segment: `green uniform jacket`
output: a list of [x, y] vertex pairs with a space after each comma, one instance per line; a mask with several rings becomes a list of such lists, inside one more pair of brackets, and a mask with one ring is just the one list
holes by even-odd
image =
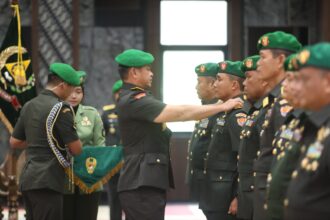
[[269, 185], [267, 191], [267, 197], [268, 211], [269, 215], [272, 220], [281, 220], [285, 217], [283, 216], [284, 208], [284, 201], [288, 185], [291, 178], [292, 173], [295, 168], [299, 158], [300, 154], [300, 147], [301, 147], [298, 143], [302, 135], [302, 131], [304, 130], [303, 121], [306, 115], [302, 110], [293, 110], [288, 116], [285, 122], [281, 127], [276, 133], [273, 143], [274, 147], [273, 152], [274, 157], [273, 160], [274, 165], [272, 166], [271, 175], [272, 178], [268, 178]]
[[212, 131], [211, 139], [206, 156], [205, 164], [203, 172], [205, 176], [201, 189], [199, 207], [204, 211], [214, 211], [227, 213], [231, 202], [237, 196], [237, 156], [240, 139], [240, 133], [243, 125], [246, 119], [246, 114], [240, 109], [235, 109], [229, 112], [221, 112], [216, 115], [216, 121]]
[[[52, 151], [47, 141], [46, 124], [46, 120], [51, 110], [56, 103], [60, 102], [60, 100], [51, 90], [44, 90], [35, 98], [25, 104], [20, 114], [20, 118], [16, 124], [12, 136], [20, 140], [26, 140], [28, 146], [26, 150], [26, 162], [22, 170], [20, 181], [20, 190], [25, 191], [39, 189], [50, 189], [62, 193], [64, 188], [65, 181], [65, 173], [63, 168]], [[70, 109], [68, 104], [65, 104], [54, 123], [53, 134], [61, 147], [62, 147], [71, 142], [78, 140], [77, 132], [74, 126], [73, 112]]]
[[[93, 107], [89, 106], [79, 105], [78, 109], [75, 116], [75, 123], [78, 136], [81, 141], [83, 146], [105, 146], [105, 138], [104, 134], [103, 123], [99, 114], [97, 110]], [[65, 194], [69, 194], [74, 192], [70, 192], [69, 187], [69, 183], [68, 178], [67, 178], [65, 190]]]

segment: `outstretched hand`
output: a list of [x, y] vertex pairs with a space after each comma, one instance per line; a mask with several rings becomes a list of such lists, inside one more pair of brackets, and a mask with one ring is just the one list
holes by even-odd
[[229, 111], [233, 109], [240, 108], [242, 108], [243, 104], [243, 100], [240, 98], [233, 98], [235, 99], [230, 99], [225, 102], [221, 104], [224, 108], [224, 111]]

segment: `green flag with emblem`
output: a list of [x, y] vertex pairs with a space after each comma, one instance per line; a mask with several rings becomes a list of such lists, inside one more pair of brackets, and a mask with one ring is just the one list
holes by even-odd
[[35, 78], [33, 73], [31, 60], [22, 38], [20, 18], [18, 5], [12, 5], [14, 10], [14, 14], [9, 25], [8, 29], [0, 50], [0, 118], [10, 133], [11, 133], [19, 115], [20, 110], [25, 103], [36, 96]]
[[[91, 193], [96, 190], [100, 188], [112, 177], [119, 172], [122, 166], [123, 162], [123, 158], [122, 147], [118, 146], [114, 147], [92, 146], [84, 146], [81, 154], [74, 157], [73, 170], [74, 178], [74, 182], [80, 189], [86, 193]], [[66, 171], [69, 176], [72, 175], [70, 170]]]

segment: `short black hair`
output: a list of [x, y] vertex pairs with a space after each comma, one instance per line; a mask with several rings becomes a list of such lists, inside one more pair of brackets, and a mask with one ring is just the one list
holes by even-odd
[[128, 77], [128, 72], [130, 67], [131, 69], [131, 67], [120, 65], [118, 67], [118, 71], [121, 79], [124, 80], [126, 80]]
[[238, 82], [240, 91], [243, 91], [244, 89], [244, 84], [243, 86], [244, 79], [240, 77], [229, 74], [229, 76], [230, 80], [235, 81], [237, 81]]
[[63, 82], [64, 82], [60, 77], [54, 74], [49, 74], [48, 76], [47, 85], [57, 85]]
[[281, 55], [282, 54], [286, 57], [287, 57], [294, 53], [294, 52], [288, 50], [280, 49], [271, 49], [271, 52], [273, 56], [273, 58], [275, 58]]

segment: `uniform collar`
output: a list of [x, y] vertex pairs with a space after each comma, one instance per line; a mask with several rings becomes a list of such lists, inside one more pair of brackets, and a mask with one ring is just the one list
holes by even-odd
[[134, 89], [134, 88], [138, 89], [142, 91], [146, 90], [136, 85], [129, 83], [125, 83], [124, 81], [123, 86], [122, 88], [127, 90]]
[[253, 108], [253, 104], [252, 104], [248, 101], [246, 100], [243, 105], [243, 106], [242, 110], [246, 113], [249, 114], [252, 108]]
[[260, 109], [262, 107], [263, 103], [263, 101], [264, 97], [260, 98], [252, 105], [257, 109]]
[[275, 86], [275, 88], [274, 88], [270, 91], [269, 96], [272, 96], [274, 98], [278, 97], [281, 93], [282, 81], [280, 83]]
[[330, 104], [327, 105], [318, 111], [314, 112], [312, 112], [309, 118], [312, 123], [317, 127], [321, 127], [330, 117]]
[[60, 100], [60, 98], [52, 91], [48, 89], [44, 89], [43, 92], [42, 90], [40, 94], [47, 95], [47, 96], [51, 96], [55, 97]]

